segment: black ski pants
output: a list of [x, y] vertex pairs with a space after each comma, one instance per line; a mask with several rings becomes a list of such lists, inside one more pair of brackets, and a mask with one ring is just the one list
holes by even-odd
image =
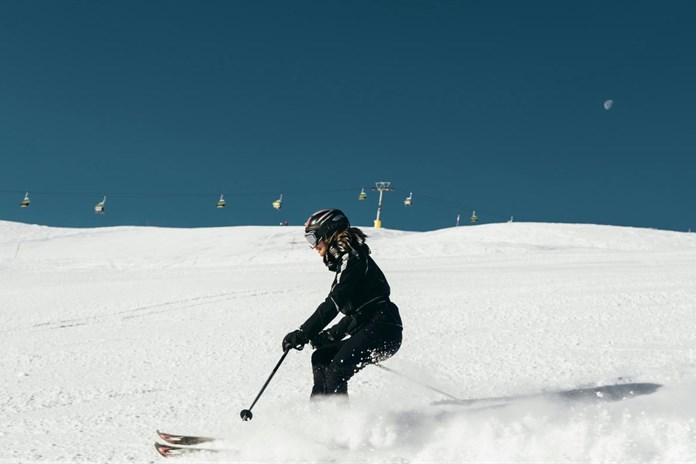
[[347, 382], [351, 377], [365, 366], [385, 360], [397, 352], [401, 345], [402, 339], [402, 328], [398, 325], [380, 322], [370, 322], [348, 338], [339, 342], [319, 348], [312, 354], [312, 363], [314, 382], [311, 397], [322, 395], [347, 395]]

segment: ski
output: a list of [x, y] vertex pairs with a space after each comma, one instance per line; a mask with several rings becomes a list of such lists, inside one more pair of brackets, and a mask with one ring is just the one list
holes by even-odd
[[155, 442], [154, 446], [158, 453], [165, 458], [177, 456], [197, 454], [198, 453], [216, 453], [221, 451], [217, 449], [205, 448], [197, 448], [178, 446], [170, 444], [163, 444]]
[[163, 432], [157, 430], [156, 432], [160, 438], [164, 441], [169, 444], [176, 445], [180, 445], [187, 446], [213, 442], [219, 440], [219, 439], [212, 437], [200, 436], [171, 434]]

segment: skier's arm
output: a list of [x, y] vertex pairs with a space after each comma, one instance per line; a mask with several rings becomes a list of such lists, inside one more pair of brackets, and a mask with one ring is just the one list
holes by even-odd
[[367, 272], [368, 260], [364, 253], [355, 253], [346, 253], [342, 256], [340, 268], [336, 279], [336, 283], [333, 287], [329, 295], [329, 299], [333, 302], [337, 310], [347, 315], [353, 314], [352, 299], [356, 285]]
[[367, 272], [367, 261], [366, 257], [358, 253], [345, 253], [342, 257], [336, 279], [331, 291], [325, 301], [321, 303], [315, 311], [301, 327], [301, 328], [310, 340], [315, 336], [335, 318], [339, 311], [348, 315], [352, 313], [351, 296], [358, 281]]
[[300, 328], [306, 335], [308, 339], [312, 339], [325, 327], [333, 320], [338, 313], [338, 310], [329, 295], [325, 301], [321, 303], [313, 313]]
[[355, 317], [351, 316], [345, 316], [339, 320], [339, 322], [324, 331], [328, 339], [332, 341], [339, 341], [343, 339], [350, 331], [356, 325], [356, 321]]
[[313, 337], [310, 341], [313, 347], [317, 349], [330, 344], [341, 341], [355, 326], [357, 321], [353, 316], [344, 316], [340, 321], [328, 329], [320, 331], [317, 335]]

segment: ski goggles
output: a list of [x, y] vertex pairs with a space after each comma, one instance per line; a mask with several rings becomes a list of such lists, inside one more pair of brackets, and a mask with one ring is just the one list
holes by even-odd
[[310, 231], [312, 232], [308, 232], [304, 235], [311, 248], [315, 248], [320, 241], [321, 243], [321, 239], [317, 231]]

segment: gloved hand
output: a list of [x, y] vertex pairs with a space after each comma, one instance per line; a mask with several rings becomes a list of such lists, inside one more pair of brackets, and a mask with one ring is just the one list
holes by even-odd
[[317, 349], [321, 348], [335, 342], [335, 339], [329, 331], [324, 330], [320, 332], [314, 337], [310, 341], [312, 348]]
[[308, 341], [308, 340], [305, 334], [300, 328], [294, 331], [287, 334], [283, 339], [282, 344], [282, 348], [284, 352], [290, 349], [303, 350], [304, 346]]

